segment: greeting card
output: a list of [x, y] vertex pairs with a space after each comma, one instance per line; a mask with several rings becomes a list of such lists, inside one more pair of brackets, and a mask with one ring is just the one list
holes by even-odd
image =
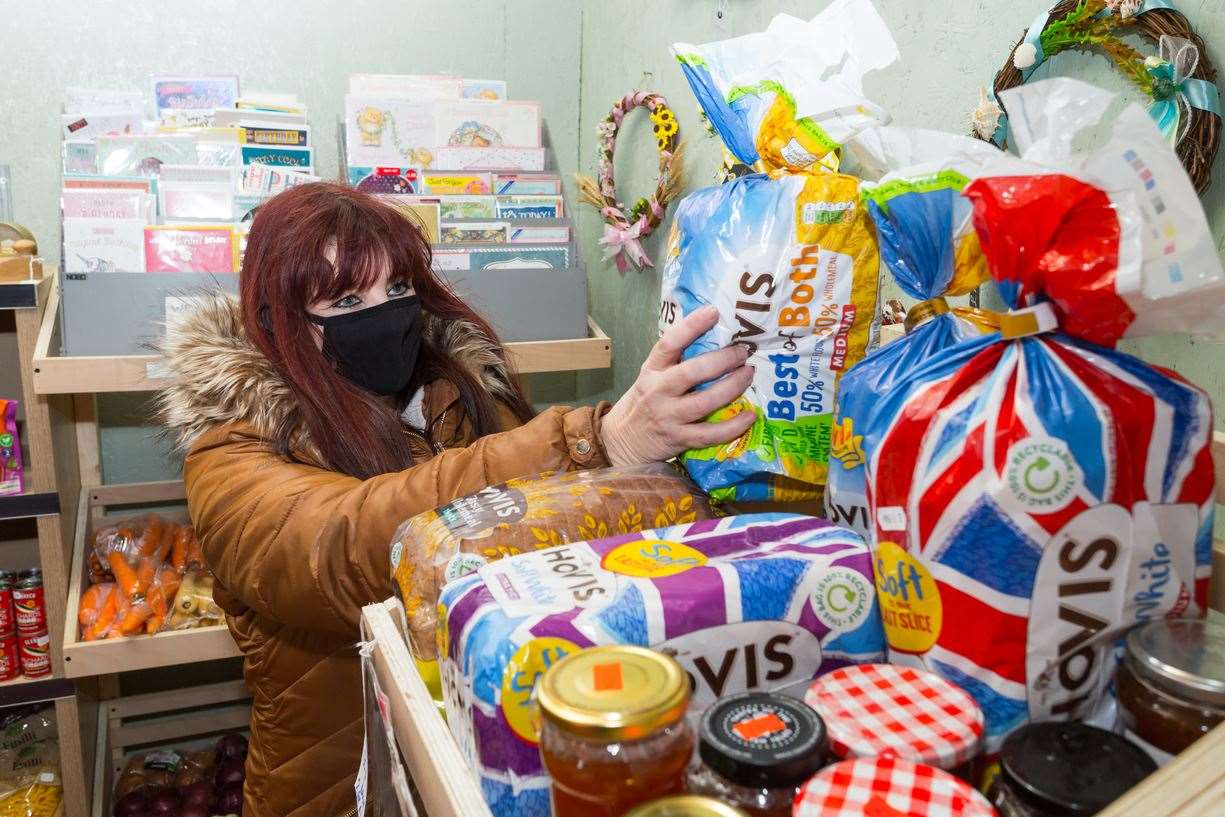
[[61, 205], [63, 218], [128, 219], [138, 219], [148, 224], [156, 214], [156, 198], [148, 194], [137, 190], [109, 189], [83, 189], [66, 187], [61, 192]]
[[158, 118], [165, 124], [179, 127], [212, 125], [214, 110], [221, 108], [234, 108], [239, 95], [239, 81], [236, 75], [220, 76], [155, 76], [152, 81], [152, 93]]
[[145, 96], [138, 91], [80, 88], [82, 87], [68, 87], [65, 92], [64, 113], [72, 114], [86, 111], [127, 112], [135, 115], [139, 118], [146, 114]]
[[145, 177], [101, 177], [94, 175], [66, 175], [63, 179], [63, 187], [77, 189], [98, 189], [133, 190], [145, 193], [156, 192], [156, 179]]
[[500, 173], [495, 175], [494, 192], [498, 195], [560, 195], [562, 191], [562, 183], [560, 177], [553, 175], [539, 175], [515, 173]]
[[520, 101], [442, 100], [435, 103], [435, 119], [434, 144], [440, 146], [479, 147], [537, 147], [541, 145], [541, 116], [539, 103]]
[[105, 134], [125, 134], [140, 133], [142, 125], [141, 115], [136, 113], [120, 111], [121, 112], [79, 113], [61, 115], [62, 132], [61, 139], [92, 139]]
[[303, 126], [295, 128], [276, 128], [249, 126], [240, 127], [240, 141], [247, 144], [295, 147], [308, 147], [310, 139], [310, 126]]
[[390, 195], [380, 195], [379, 198], [385, 201], [399, 212], [409, 221], [422, 232], [428, 243], [433, 244], [440, 243], [440, 209], [437, 203], [413, 203], [405, 201], [405, 197]]
[[563, 197], [559, 196], [497, 196], [497, 218], [518, 219], [555, 219], [563, 216]]
[[350, 74], [349, 79], [349, 94], [393, 100], [422, 102], [438, 99], [458, 99], [462, 97], [463, 81], [460, 77], [444, 75]]
[[462, 147], [443, 145], [433, 149], [431, 156], [433, 167], [455, 171], [544, 171], [546, 163], [546, 150], [542, 147]]
[[347, 164], [352, 167], [405, 166], [429, 167], [433, 159], [434, 133], [433, 102], [411, 102], [351, 94], [345, 97], [345, 131]]
[[144, 231], [144, 244], [145, 266], [148, 272], [187, 272], [226, 273], [236, 271], [238, 263], [238, 244], [232, 226], [181, 226], [162, 225], [146, 227]]
[[266, 164], [276, 167], [291, 168], [310, 173], [312, 166], [312, 148], [282, 147], [276, 147], [256, 145], [252, 146], [243, 146], [241, 150], [242, 165]]
[[569, 254], [568, 247], [539, 247], [515, 246], [513, 247], [500, 247], [470, 251], [469, 259], [470, 269], [550, 268], [565, 268], [569, 266]]
[[280, 128], [290, 128], [306, 124], [306, 114], [287, 111], [282, 111], [226, 108], [215, 111], [213, 122], [217, 126], [236, 127], [250, 126]]
[[425, 172], [422, 178], [422, 189], [424, 193], [439, 195], [489, 195], [492, 191], [492, 176], [487, 173], [480, 173], [458, 174], [438, 172]]
[[313, 182], [320, 181], [320, 177], [293, 169], [277, 167], [266, 164], [254, 164], [243, 169], [240, 189], [245, 193], [252, 194], [274, 195], [290, 187]]
[[349, 166], [347, 170], [347, 178], [350, 185], [363, 192], [405, 195], [411, 195], [419, 192], [419, 172], [416, 168], [406, 167], [357, 167]]
[[196, 139], [192, 134], [158, 133], [133, 135], [104, 135], [97, 138], [97, 170], [103, 175], [135, 175], [158, 176], [162, 164], [197, 164]]
[[444, 221], [463, 219], [490, 219], [499, 217], [497, 213], [497, 202], [494, 196], [447, 195], [439, 197], [441, 217]]
[[97, 162], [98, 147], [96, 141], [72, 140], [64, 140], [62, 144], [62, 160], [63, 174], [81, 174], [92, 175], [98, 173]]
[[164, 219], [186, 219], [220, 221], [234, 221], [234, 193], [232, 183], [220, 184], [205, 182], [173, 182], [162, 179], [159, 188], [160, 211]]
[[494, 101], [507, 99], [507, 83], [503, 80], [492, 80], [470, 79], [465, 78], [463, 81], [462, 94], [465, 99], [476, 99]]
[[62, 222], [63, 238], [63, 263], [65, 272], [95, 273], [110, 272], [143, 272], [145, 268], [143, 249], [144, 231], [146, 224], [145, 219], [109, 219], [65, 217]]
[[564, 243], [569, 242], [571, 238], [570, 226], [564, 224], [558, 225], [543, 225], [516, 225], [510, 228], [508, 240], [511, 243], [537, 243], [541, 244]]
[[506, 243], [509, 226], [506, 222], [462, 222], [458, 223], [442, 223], [441, 228], [441, 235], [440, 242], [444, 244], [475, 243]]

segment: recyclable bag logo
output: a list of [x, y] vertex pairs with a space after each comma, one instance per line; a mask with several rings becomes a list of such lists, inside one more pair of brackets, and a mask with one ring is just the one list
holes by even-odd
[[841, 631], [854, 629], [870, 613], [873, 590], [867, 579], [857, 571], [844, 567], [833, 567], [820, 578], [812, 595], [812, 606], [819, 620], [832, 630]]
[[1015, 444], [1009, 449], [1005, 469], [1005, 480], [1012, 497], [1025, 508], [1040, 513], [1053, 513], [1064, 509], [1072, 502], [1083, 480], [1081, 470], [1063, 441], [1048, 437], [1030, 437]]

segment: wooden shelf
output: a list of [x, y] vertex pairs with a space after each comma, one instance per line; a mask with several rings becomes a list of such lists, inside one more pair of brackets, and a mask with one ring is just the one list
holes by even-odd
[[0, 282], [0, 310], [35, 308], [39, 302], [39, 291], [42, 281], [40, 279], [15, 282]]
[[[60, 343], [58, 288], [53, 288], [44, 315], [34, 355], [33, 381], [36, 394], [84, 394], [155, 391], [168, 385], [167, 370], [163, 359], [156, 355], [62, 356], [57, 353]], [[608, 368], [612, 362], [611, 338], [588, 316], [588, 337], [569, 340], [529, 341], [505, 344], [512, 364], [519, 374], [546, 373]]]
[[11, 680], [0, 682], [0, 708], [71, 697], [75, 691], [74, 683], [66, 679], [58, 679], [49, 677], [29, 678], [19, 676]]

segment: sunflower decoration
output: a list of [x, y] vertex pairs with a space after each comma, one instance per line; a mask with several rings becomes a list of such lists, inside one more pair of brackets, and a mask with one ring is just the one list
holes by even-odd
[[653, 131], [656, 137], [659, 151], [670, 151], [673, 147], [672, 143], [679, 131], [679, 125], [673, 112], [668, 106], [660, 104], [651, 115], [651, 120], [653, 124]]

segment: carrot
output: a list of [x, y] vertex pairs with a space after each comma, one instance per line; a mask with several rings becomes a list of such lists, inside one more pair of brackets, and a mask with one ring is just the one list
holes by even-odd
[[148, 515], [148, 522], [145, 526], [145, 534], [141, 539], [141, 556], [151, 556], [156, 553], [162, 544], [162, 536], [165, 532], [165, 520], [154, 512]]
[[155, 614], [151, 616], [146, 624], [146, 633], [152, 635], [160, 631], [165, 619], [165, 614]]
[[168, 605], [173, 602], [182, 581], [182, 575], [172, 567], [163, 567], [159, 577], [162, 591]]
[[206, 564], [201, 547], [193, 529], [190, 538], [188, 546], [187, 565], [190, 568], [203, 568]]
[[133, 596], [143, 594], [148, 590], [154, 579], [157, 569], [157, 564], [153, 558], [149, 557], [143, 557], [140, 561], [136, 573], [137, 582], [134, 591]]
[[194, 540], [192, 528], [188, 526], [181, 526], [176, 529], [170, 557], [170, 564], [181, 573], [185, 568], [189, 546]]
[[92, 585], [81, 595], [78, 617], [79, 623], [87, 628], [96, 621], [105, 601], [105, 590], [103, 585]]
[[122, 593], [129, 598], [135, 594], [138, 583], [138, 579], [136, 573], [119, 551], [111, 551], [108, 555], [108, 562], [115, 577], [117, 585]]
[[143, 600], [132, 604], [123, 619], [118, 629], [124, 635], [136, 634], [144, 627], [145, 623], [152, 614], [152, 610], [149, 604]]
[[111, 585], [100, 610], [96, 620], [93, 625], [86, 629], [83, 635], [84, 640], [90, 641], [95, 640], [105, 635], [112, 626], [119, 610], [121, 594], [115, 591], [115, 586]]

